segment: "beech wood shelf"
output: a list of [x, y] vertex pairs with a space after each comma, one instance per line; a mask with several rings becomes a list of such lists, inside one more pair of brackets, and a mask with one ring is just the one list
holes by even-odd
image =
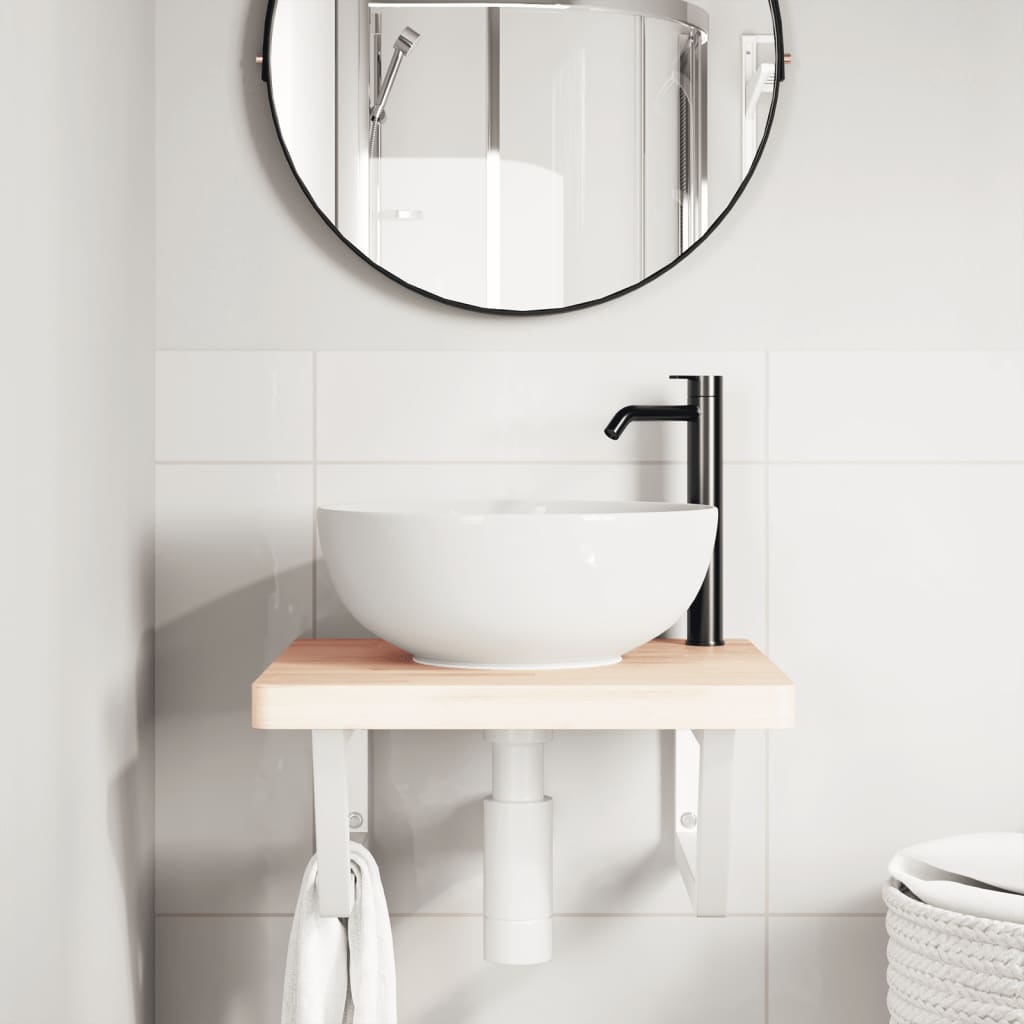
[[296, 640], [255, 680], [252, 690], [252, 724], [257, 729], [328, 730], [367, 729], [421, 730], [488, 729], [660, 729], [693, 730], [782, 729], [795, 725], [795, 688], [791, 681], [749, 640], [729, 640], [721, 647], [690, 647], [680, 640], [658, 639], [637, 648], [616, 665], [596, 668], [541, 671], [484, 671], [421, 666], [400, 649], [377, 639]]

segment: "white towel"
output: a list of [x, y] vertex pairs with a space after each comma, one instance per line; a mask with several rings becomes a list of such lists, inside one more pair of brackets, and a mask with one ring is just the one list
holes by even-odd
[[319, 916], [316, 856], [311, 859], [304, 874], [289, 939], [282, 1010], [282, 1024], [397, 1024], [395, 963], [389, 915], [377, 865], [365, 846], [351, 843], [351, 866], [355, 879], [355, 897], [351, 916], [346, 920]]
[[1024, 924], [1024, 833], [985, 833], [959, 836], [916, 844], [900, 851], [889, 861], [890, 876], [900, 882], [920, 900], [933, 906], [963, 914]]

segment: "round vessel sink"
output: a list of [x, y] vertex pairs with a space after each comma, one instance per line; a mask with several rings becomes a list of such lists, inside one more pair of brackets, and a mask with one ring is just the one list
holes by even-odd
[[700, 588], [710, 562], [718, 521], [718, 510], [709, 506], [646, 502], [451, 502], [404, 503], [382, 507], [339, 506], [318, 508], [318, 533], [333, 584], [352, 615], [371, 633], [402, 648], [423, 664], [490, 669], [553, 669], [613, 664], [630, 650], [661, 634], [682, 616]]

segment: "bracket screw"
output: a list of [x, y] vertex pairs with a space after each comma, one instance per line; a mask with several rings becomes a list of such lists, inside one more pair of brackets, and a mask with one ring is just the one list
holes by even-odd
[[351, 812], [348, 817], [349, 828], [355, 830], [360, 829], [364, 823], [364, 817], [358, 812]]
[[697, 825], [697, 816], [695, 813], [687, 811], [680, 816], [680, 824], [682, 828], [689, 830], [695, 829]]

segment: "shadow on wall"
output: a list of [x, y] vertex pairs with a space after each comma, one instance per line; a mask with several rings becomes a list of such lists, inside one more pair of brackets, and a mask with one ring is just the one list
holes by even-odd
[[[182, 913], [284, 913], [292, 910], [299, 879], [312, 848], [310, 743], [306, 733], [255, 731], [250, 724], [250, 685], [288, 642], [311, 631], [312, 571], [308, 563], [274, 572], [276, 554], [266, 545], [254, 547], [252, 533], [243, 529], [231, 535], [216, 527], [207, 535], [187, 531], [162, 545], [159, 591], [186, 604], [196, 589], [214, 589], [222, 592], [159, 626], [156, 633], [157, 831], [157, 912]], [[236, 577], [246, 561], [253, 570], [273, 573], [225, 593], [215, 577], [224, 573]]]
[[[149, 630], [144, 633], [139, 646], [131, 694], [122, 700], [111, 701], [106, 710], [108, 746], [112, 749], [124, 749], [127, 737], [135, 740], [136, 752], [121, 768], [108, 788], [107, 811], [107, 833], [122, 886], [128, 951], [127, 971], [131, 981], [136, 1020], [143, 1021], [152, 1016], [147, 1001], [154, 965], [154, 937], [153, 762], [153, 632]], [[147, 582], [151, 587], [151, 575], [147, 574]]]
[[482, 905], [481, 850], [483, 831], [482, 801], [489, 793], [489, 750], [480, 733], [430, 731], [375, 731], [371, 747], [372, 809], [370, 847], [378, 862], [390, 909], [396, 913], [416, 913], [447, 894], [465, 891], [467, 911]]
[[[311, 630], [312, 568], [308, 562], [279, 569], [282, 556], [252, 522], [207, 522], [202, 518], [163, 524], [158, 551], [158, 617], [173, 616], [159, 623], [155, 637], [157, 769], [157, 914], [290, 914], [312, 845], [310, 744], [306, 733], [255, 731], [250, 724], [250, 684], [288, 643]], [[203, 942], [192, 950], [190, 929], [162, 932], [158, 954], [157, 1004], [179, 1005], [192, 978], [208, 977], [212, 958], [218, 982], [193, 1007], [201, 1014], [194, 1024], [248, 1020], [279, 1000], [284, 968], [283, 950], [277, 955], [281, 920], [267, 916], [258, 927], [265, 933], [252, 950], [271, 959], [255, 970], [252, 960], [236, 950], [237, 932], [223, 918], [203, 930]]]
[[[124, 933], [127, 938], [126, 975], [130, 980], [134, 1009], [133, 1020], [144, 1021], [152, 1017], [151, 998], [155, 959], [154, 940], [154, 750], [153, 735], [154, 713], [154, 636], [151, 628], [142, 630], [128, 684], [107, 687], [107, 692], [119, 694], [103, 708], [105, 724], [104, 744], [107, 750], [128, 752], [124, 762], [107, 787], [107, 835], [123, 893]], [[136, 606], [143, 622], [151, 623], [154, 590], [153, 543], [149, 537], [137, 552]]]

